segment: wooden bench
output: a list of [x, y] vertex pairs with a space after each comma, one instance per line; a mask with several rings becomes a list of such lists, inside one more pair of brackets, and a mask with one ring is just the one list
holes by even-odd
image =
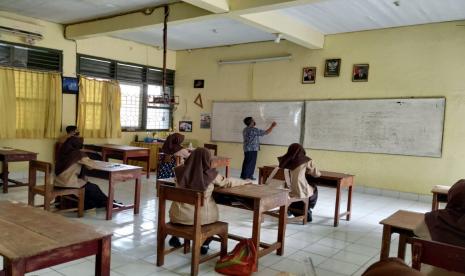
[[0, 254], [4, 259], [4, 270], [0, 272], [0, 275], [22, 276], [27, 273], [96, 254], [95, 269], [95, 275], [102, 276], [110, 276], [111, 233], [97, 231], [92, 227], [61, 216], [22, 204], [5, 201], [0, 201]]
[[[313, 182], [317, 185], [326, 187], [335, 188], [336, 190], [335, 210], [333, 227], [338, 227], [340, 217], [346, 216], [346, 220], [350, 221], [352, 202], [352, 192], [354, 184], [354, 175], [347, 174], [327, 171], [321, 171], [321, 176], [318, 178], [314, 178], [307, 174], [307, 180]], [[264, 166], [259, 168], [259, 184], [264, 184], [265, 179], [268, 177], [276, 166]], [[348, 189], [348, 194], [347, 209], [345, 213], [340, 213], [340, 201], [341, 189], [345, 187]], [[279, 170], [275, 177], [278, 177], [284, 179], [283, 170]]]
[[439, 209], [439, 204], [440, 202], [445, 203], [447, 203], [448, 199], [447, 201], [448, 192], [451, 187], [452, 186], [436, 185], [432, 187], [431, 193], [433, 194], [432, 205], [432, 210], [434, 211]]
[[416, 238], [411, 238], [412, 248], [412, 267], [420, 271], [422, 262], [423, 263], [451, 271], [465, 274], [465, 248], [449, 244], [442, 243], [434, 241], [430, 241]]

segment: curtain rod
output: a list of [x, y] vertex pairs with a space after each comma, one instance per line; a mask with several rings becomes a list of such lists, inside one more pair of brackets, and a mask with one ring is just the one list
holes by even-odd
[[279, 61], [284, 60], [288, 60], [292, 59], [292, 55], [287, 55], [285, 56], [268, 57], [264, 58], [257, 58], [238, 60], [219, 60], [218, 63], [219, 65], [226, 64], [238, 64], [251, 63], [266, 62]]

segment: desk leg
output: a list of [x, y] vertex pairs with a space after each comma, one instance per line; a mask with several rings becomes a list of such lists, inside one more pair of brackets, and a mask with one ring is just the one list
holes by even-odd
[[260, 249], [260, 241], [261, 221], [261, 217], [262, 215], [260, 205], [261, 205], [260, 200], [255, 200], [254, 203], [254, 213], [253, 220], [252, 239], [253, 243], [256, 248], [257, 253], [255, 257], [255, 262], [257, 265], [257, 269], [258, 267], [258, 257]]
[[149, 150], [146, 161], [147, 167], [147, 179], [151, 178], [150, 177], [151, 166], [150, 157], [150, 152]]
[[405, 253], [407, 240], [407, 236], [404, 234], [400, 234], [399, 237], [398, 254], [398, 258], [405, 260]]
[[102, 160], [106, 162], [108, 162], [107, 153], [105, 149], [102, 149]]
[[25, 275], [25, 268], [26, 264], [24, 259], [20, 259], [16, 261], [12, 262], [11, 262], [8, 260], [4, 259], [4, 268], [5, 274], [3, 275], [10, 276], [21, 276]]
[[437, 193], [433, 193], [432, 206], [432, 211], [435, 211], [439, 209], [438, 195]]
[[229, 169], [230, 171], [229, 165], [226, 165], [225, 168], [225, 175], [228, 179], [229, 175]]
[[287, 222], [287, 211], [288, 207], [289, 206], [285, 205], [280, 207], [279, 214], [278, 234], [278, 242], [281, 244], [277, 251], [277, 255], [278, 255], [282, 256], [284, 253], [285, 233]]
[[95, 273], [96, 276], [109, 276], [110, 274], [110, 270], [111, 248], [111, 236], [108, 236], [98, 241], [99, 245], [98, 246], [98, 253], [96, 254]]
[[4, 160], [2, 163], [2, 173], [3, 189], [3, 193], [8, 193], [8, 173], [9, 175], [8, 168], [8, 161]]
[[335, 209], [334, 222], [333, 226], [336, 227], [338, 226], [339, 222], [339, 217], [340, 209], [339, 211], [340, 203], [340, 199], [341, 187], [341, 183], [339, 180], [337, 185], [336, 192], [336, 198]]
[[128, 159], [127, 154], [125, 151], [123, 154], [123, 161], [122, 159], [123, 163], [124, 164], [128, 164]]
[[346, 220], [349, 221], [350, 221], [351, 215], [352, 200], [353, 184], [351, 184], [348, 188], [348, 194], [347, 211]]
[[141, 181], [141, 176], [139, 175], [135, 180], [135, 187], [134, 204], [134, 214], [139, 214], [140, 203], [140, 199]]
[[380, 260], [388, 259], [389, 255], [391, 239], [391, 230], [392, 232], [391, 226], [385, 225], [384, 225], [383, 229], [382, 238], [382, 242], [380, 256]]
[[109, 186], [108, 195], [107, 205], [106, 216], [106, 220], [111, 220], [112, 218], [113, 208], [114, 192], [114, 188], [113, 175], [110, 173], [109, 181], [108, 186]]

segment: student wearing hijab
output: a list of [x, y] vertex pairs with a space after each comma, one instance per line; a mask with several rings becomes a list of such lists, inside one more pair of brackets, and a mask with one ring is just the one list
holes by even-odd
[[176, 158], [177, 156], [181, 157], [181, 161], [187, 158], [190, 154], [188, 150], [182, 147], [182, 143], [184, 140], [184, 135], [177, 133], [173, 133], [167, 137], [160, 151], [167, 155], [161, 155], [159, 161], [159, 168], [157, 174], [157, 179], [169, 178], [174, 177], [173, 169], [176, 165]]
[[[448, 201], [445, 209], [442, 209], [426, 213], [424, 221], [418, 225], [414, 231], [415, 235], [421, 238], [454, 245], [461, 247], [465, 247], [465, 179], [461, 179], [454, 184], [449, 190], [448, 195]], [[423, 265], [422, 266], [422, 273], [423, 271], [429, 275], [463, 275], [461, 274], [447, 271], [439, 268]]]
[[[289, 170], [289, 179], [291, 183], [288, 183], [290, 189], [289, 196], [293, 198], [309, 198], [309, 205], [307, 221], [312, 222], [312, 213], [311, 209], [316, 205], [318, 194], [316, 185], [313, 185], [308, 182], [306, 177], [307, 173], [313, 177], [319, 177], [321, 174], [317, 168], [314, 161], [311, 158], [307, 157], [304, 149], [299, 143], [293, 143], [288, 148], [286, 154], [278, 158], [280, 168], [287, 169]], [[288, 207], [295, 209], [303, 209], [305, 205], [301, 202], [294, 202]], [[289, 215], [297, 215], [290, 211]]]
[[81, 149], [83, 145], [83, 137], [72, 136], [67, 139], [58, 152], [55, 167], [55, 173], [54, 186], [60, 188], [78, 188], [85, 187], [85, 192], [84, 209], [89, 209], [105, 207], [108, 199], [107, 197], [100, 189], [97, 185], [86, 181], [85, 176], [82, 170], [82, 165], [92, 166], [93, 162]]
[[[204, 192], [204, 204], [201, 208], [201, 225], [210, 224], [218, 221], [219, 217], [218, 207], [212, 196], [213, 191], [215, 186], [222, 187], [233, 187], [246, 184], [247, 182], [243, 180], [234, 178], [227, 178], [219, 174], [216, 169], [210, 167], [211, 155], [207, 149], [203, 148], [196, 148], [186, 160], [184, 164], [175, 168], [176, 182], [177, 187]], [[193, 205], [175, 202], [173, 202], [170, 208], [169, 212], [170, 222], [185, 225], [193, 225], [195, 208]], [[169, 241], [170, 246], [177, 247], [182, 245], [177, 237], [172, 237]], [[205, 242], [201, 249], [202, 254], [208, 253], [208, 242]]]

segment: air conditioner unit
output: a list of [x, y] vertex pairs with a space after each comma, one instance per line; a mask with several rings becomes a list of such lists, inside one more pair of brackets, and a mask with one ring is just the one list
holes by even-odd
[[26, 42], [31, 43], [31, 41], [39, 40], [43, 39], [44, 27], [39, 25], [25, 22], [11, 19], [3, 17], [0, 17], [0, 32], [12, 34], [18, 36], [25, 38]]

